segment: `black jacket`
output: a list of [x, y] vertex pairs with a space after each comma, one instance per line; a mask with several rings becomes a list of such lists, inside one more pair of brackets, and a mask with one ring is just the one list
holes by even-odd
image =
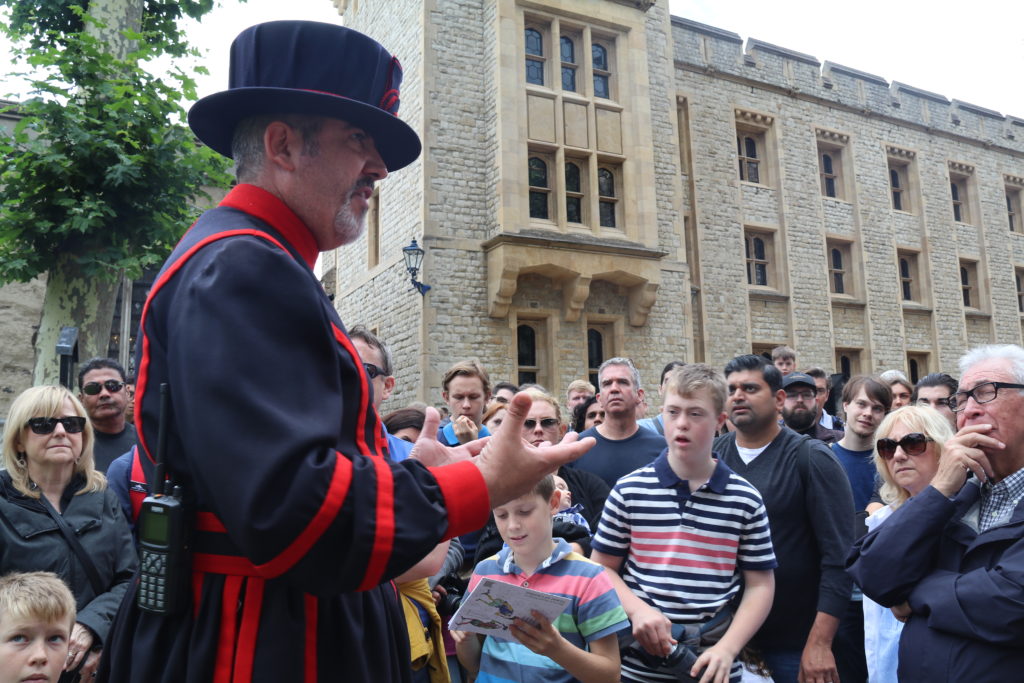
[[96, 594], [80, 561], [40, 501], [24, 495], [14, 488], [9, 472], [0, 472], [0, 574], [18, 571], [50, 571], [58, 575], [69, 585], [76, 599], [77, 614], [76, 621], [88, 627], [96, 637], [99, 645], [105, 643], [112, 620], [136, 570], [137, 560], [131, 535], [115, 495], [108, 490], [75, 495], [86, 483], [79, 474], [69, 483], [62, 496], [62, 516], [76, 533], [81, 544], [86, 550], [107, 588], [105, 592]]

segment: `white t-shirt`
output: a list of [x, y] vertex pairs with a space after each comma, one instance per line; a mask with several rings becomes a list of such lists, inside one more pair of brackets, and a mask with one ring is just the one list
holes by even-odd
[[736, 447], [739, 455], [745, 464], [749, 464], [767, 448], [771, 444], [769, 443], [757, 448], [746, 448], [742, 447], [737, 444]]

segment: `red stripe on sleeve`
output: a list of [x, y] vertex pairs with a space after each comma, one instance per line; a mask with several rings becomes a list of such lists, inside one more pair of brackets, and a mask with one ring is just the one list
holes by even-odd
[[335, 453], [335, 466], [329, 486], [320, 507], [308, 525], [289, 546], [276, 557], [263, 565], [258, 565], [257, 569], [266, 576], [275, 577], [287, 571], [303, 557], [334, 520], [347, 497], [352, 475], [352, 462], [339, 453]]
[[357, 590], [368, 590], [380, 584], [393, 548], [395, 527], [394, 512], [394, 487], [393, 474], [388, 461], [382, 458], [371, 459], [375, 467], [377, 486], [374, 538], [370, 559], [363, 581]]
[[247, 580], [246, 591], [236, 651], [236, 662], [233, 683], [251, 683], [254, 669], [254, 659], [257, 643], [265, 581], [261, 578], [249, 577]]
[[466, 461], [440, 467], [429, 468], [441, 490], [448, 515], [448, 528], [443, 541], [481, 528], [486, 525], [490, 511], [490, 502], [485, 481], [479, 469], [471, 462]]
[[212, 683], [232, 683], [232, 672], [235, 649], [236, 631], [236, 610], [243, 579], [235, 576], [227, 576], [224, 583], [219, 637]]
[[304, 674], [304, 683], [317, 683], [317, 640], [318, 618], [318, 602], [315, 596], [308, 594], [304, 596], [305, 616]]

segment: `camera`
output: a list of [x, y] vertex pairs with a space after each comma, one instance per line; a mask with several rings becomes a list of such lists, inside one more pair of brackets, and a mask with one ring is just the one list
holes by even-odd
[[463, 599], [466, 582], [455, 574], [448, 574], [441, 579], [437, 585], [443, 588], [445, 592], [436, 606], [440, 616], [447, 618], [453, 616], [458, 609]]
[[631, 633], [628, 629], [619, 632], [620, 640], [620, 647], [628, 650], [629, 654], [640, 660], [645, 666], [662, 674], [671, 675], [675, 680], [685, 682], [698, 680], [690, 676], [690, 671], [698, 659], [698, 655], [691, 645], [694, 633], [688, 633], [684, 625], [673, 624], [672, 637], [677, 641], [671, 652], [665, 657], [650, 654], [633, 638]]

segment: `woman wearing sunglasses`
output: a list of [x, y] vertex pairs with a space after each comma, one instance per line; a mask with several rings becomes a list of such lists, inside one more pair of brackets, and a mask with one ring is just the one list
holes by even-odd
[[69, 642], [69, 653], [61, 683], [92, 679], [113, 618], [136, 570], [136, 557], [131, 535], [115, 495], [107, 489], [105, 477], [93, 468], [94, 433], [81, 403], [63, 386], [43, 386], [27, 389], [12, 403], [3, 436], [3, 470], [0, 474], [0, 575], [11, 572], [50, 571], [59, 575], [69, 586], [76, 599], [77, 617]]
[[[877, 471], [882, 480], [881, 495], [886, 505], [867, 518], [868, 531], [877, 528], [899, 507], [926, 488], [937, 471], [944, 443], [954, 435], [947, 419], [933, 408], [922, 406], [905, 406], [888, 414], [877, 428], [874, 460]], [[903, 624], [890, 609], [882, 606], [865, 596], [863, 601], [864, 617], [865, 653], [871, 683], [897, 683], [897, 676], [899, 640]], [[856, 565], [858, 556], [856, 549], [847, 562], [848, 566]]]

